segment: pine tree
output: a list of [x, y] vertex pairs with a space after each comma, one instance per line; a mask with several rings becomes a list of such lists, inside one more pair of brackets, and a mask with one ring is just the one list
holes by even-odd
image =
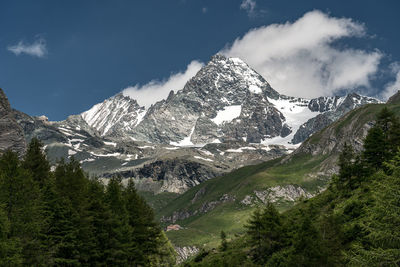
[[21, 253], [21, 248], [18, 239], [12, 238], [9, 237], [10, 231], [10, 223], [4, 211], [3, 207], [0, 206], [0, 266], [18, 266], [22, 265], [23, 259]]
[[40, 234], [42, 227], [43, 220], [41, 196], [40, 191], [38, 186], [32, 178], [31, 173], [23, 169], [16, 153], [7, 150], [0, 159], [0, 203], [3, 203], [5, 212], [10, 223], [10, 237], [19, 239], [25, 264], [32, 265], [36, 265], [41, 263], [40, 241]]
[[382, 167], [383, 162], [387, 159], [388, 155], [388, 144], [385, 138], [385, 134], [381, 128], [376, 126], [370, 129], [364, 143], [363, 159], [368, 166], [374, 170], [376, 170]]
[[37, 182], [42, 189], [45, 182], [49, 179], [50, 173], [50, 165], [46, 158], [46, 156], [43, 150], [43, 145], [35, 136], [30, 142], [22, 164], [23, 167], [31, 172], [33, 180]]
[[255, 262], [261, 263], [265, 263], [268, 259], [269, 256], [279, 249], [283, 244], [284, 240], [284, 234], [283, 225], [281, 220], [281, 216], [272, 203], [268, 203], [263, 212], [258, 209], [254, 212], [247, 225], [245, 226], [247, 230], [247, 234], [249, 235], [249, 244], [252, 248], [252, 255]]
[[165, 244], [166, 240], [162, 238], [161, 231], [154, 220], [154, 214], [151, 208], [147, 204], [143, 198], [137, 194], [133, 181], [129, 180], [128, 184], [125, 190], [125, 198], [126, 208], [128, 215], [129, 224], [132, 229], [132, 245], [129, 252], [129, 261], [139, 265], [150, 265], [152, 256], [159, 253], [159, 248], [168, 244]]
[[387, 175], [381, 171], [375, 174], [373, 178], [373, 184], [371, 185], [373, 201], [374, 205], [367, 210], [367, 215], [362, 218], [362, 226], [367, 235], [361, 238], [356, 242], [347, 256], [352, 265], [367, 266], [398, 266], [400, 263], [400, 175], [400, 150], [394, 158], [385, 164], [390, 171], [391, 175]]
[[96, 179], [92, 179], [89, 183], [88, 192], [88, 216], [90, 219], [90, 230], [89, 228], [90, 237], [88, 240], [86, 248], [86, 253], [91, 256], [86, 263], [95, 266], [104, 266], [107, 261], [107, 252], [113, 249], [109, 236], [114, 222], [113, 216], [109, 207], [105, 201], [105, 189], [103, 184]]
[[226, 251], [228, 245], [226, 237], [226, 233], [223, 231], [221, 231], [220, 236], [221, 241], [220, 248], [221, 251]]
[[326, 255], [322, 244], [320, 232], [318, 230], [314, 225], [311, 220], [311, 216], [304, 212], [301, 218], [300, 226], [297, 230], [293, 238], [293, 249], [288, 260], [289, 266], [322, 266], [326, 264]]
[[110, 209], [112, 213], [112, 218], [110, 219], [109, 226], [110, 226], [108, 234], [109, 239], [108, 241], [109, 243], [108, 248], [105, 252], [106, 256], [106, 263], [109, 265], [126, 265], [128, 262], [128, 255], [127, 251], [130, 245], [131, 234], [131, 230], [128, 224], [128, 218], [123, 196], [123, 192], [121, 183], [121, 179], [116, 177], [112, 177], [109, 181], [106, 190], [105, 200]]
[[382, 167], [383, 162], [393, 157], [397, 150], [400, 145], [400, 124], [399, 120], [392, 111], [391, 111], [386, 107], [384, 107], [377, 116], [377, 120], [375, 126], [370, 129], [364, 143], [363, 159], [374, 171]]
[[80, 166], [79, 162], [74, 159], [72, 156], [69, 163], [67, 163], [62, 159], [58, 164], [55, 171], [55, 179], [57, 191], [64, 197], [68, 198], [71, 202], [73, 207], [80, 211], [84, 206], [85, 202], [87, 186], [87, 179], [83, 171]]
[[46, 226], [43, 233], [45, 240], [45, 248], [47, 253], [46, 256], [45, 265], [78, 265], [79, 263], [78, 257], [79, 253], [77, 248], [78, 230], [74, 224], [74, 217], [77, 216], [72, 207], [70, 201], [66, 198], [61, 196], [56, 190], [55, 182], [51, 179], [44, 185], [43, 190], [44, 210], [46, 218]]
[[352, 146], [345, 143], [342, 151], [339, 157], [338, 163], [339, 169], [338, 180], [337, 178], [336, 184], [339, 189], [343, 189], [347, 187], [353, 177], [354, 173], [354, 166], [355, 154]]
[[90, 219], [88, 216], [88, 197], [87, 193], [88, 183], [88, 179], [77, 161], [72, 156], [70, 160], [67, 164], [62, 159], [58, 164], [54, 173], [56, 189], [57, 193], [66, 204], [68, 208], [66, 219], [66, 229], [62, 229], [69, 235], [65, 235], [66, 238], [64, 244], [66, 243], [65, 254], [60, 257], [73, 260], [79, 259], [80, 262], [88, 261], [90, 257], [87, 253], [87, 245], [91, 238], [90, 227]]

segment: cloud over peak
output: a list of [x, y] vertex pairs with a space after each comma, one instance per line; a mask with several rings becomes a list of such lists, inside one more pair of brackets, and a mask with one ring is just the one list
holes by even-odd
[[42, 38], [39, 38], [32, 43], [30, 44], [20, 41], [15, 45], [8, 46], [7, 49], [8, 50], [18, 56], [21, 54], [25, 54], [41, 58], [45, 56], [47, 53], [46, 41]]
[[[309, 98], [328, 96], [361, 89], [366, 93], [374, 91], [371, 85], [379, 72], [380, 62], [384, 55], [378, 50], [368, 50], [351, 48], [351, 42], [347, 42], [346, 38], [363, 38], [367, 37], [365, 25], [348, 18], [336, 18], [317, 10], [306, 13], [296, 21], [264, 26], [250, 30], [220, 51], [224, 55], [230, 57], [239, 57], [259, 73], [280, 93], [288, 95]], [[147, 107], [156, 102], [166, 98], [171, 90], [177, 91], [182, 89], [187, 81], [197, 73], [204, 64], [198, 61], [192, 61], [184, 71], [176, 73], [163, 80], [154, 80], [142, 85], [135, 85], [124, 89], [123, 93], [135, 99], [142, 105]], [[400, 88], [400, 69], [399, 64], [393, 64], [391, 74], [397, 78], [392, 82], [388, 83], [379, 97], [386, 98]], [[346, 46], [336, 45], [344, 39]]]
[[334, 42], [347, 37], [365, 37], [365, 29], [364, 25], [347, 18], [335, 18], [316, 10], [307, 13], [294, 22], [288, 22], [281, 24], [274, 24], [253, 29], [221, 51], [226, 56], [241, 58], [267, 79], [273, 87], [282, 93], [295, 96], [308, 97], [314, 97], [331, 95], [343, 90], [350, 90], [361, 86], [368, 87], [371, 78], [378, 70], [378, 66], [383, 55], [378, 51], [367, 51], [356, 49], [335, 47]]
[[187, 67], [185, 71], [176, 73], [172, 75], [168, 78], [161, 81], [157, 80], [153, 80], [148, 83], [144, 85], [137, 85], [129, 87], [123, 90], [123, 94], [137, 100], [138, 103], [148, 108], [153, 104], [163, 99], [166, 99], [170, 91], [173, 90], [176, 92], [182, 89], [188, 80], [194, 76], [200, 70], [203, 65], [200, 61], [193, 60]]

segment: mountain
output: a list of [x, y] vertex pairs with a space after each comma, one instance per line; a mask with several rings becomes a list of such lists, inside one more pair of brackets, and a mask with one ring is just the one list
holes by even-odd
[[9, 149], [17, 153], [21, 156], [23, 155], [26, 149], [26, 144], [23, 130], [18, 124], [15, 119], [7, 97], [0, 87], [0, 151], [3, 152]]
[[54, 122], [49, 121], [44, 117], [34, 117], [15, 111], [15, 117], [24, 130], [27, 141], [35, 135], [44, 142], [49, 159], [53, 164], [61, 157], [67, 158], [74, 156], [86, 171], [103, 178], [107, 178], [117, 174], [125, 178], [134, 177], [138, 188], [158, 194], [163, 192], [182, 193], [195, 185], [243, 166], [264, 162], [290, 153], [311, 135], [339, 118], [351, 109], [370, 103], [378, 103], [376, 99], [355, 94], [339, 97], [322, 97], [314, 99], [305, 99], [282, 95], [272, 88], [265, 79], [240, 59], [216, 55], [178, 92], [171, 91], [167, 99], [157, 102], [147, 109], [139, 105], [137, 101], [120, 93], [94, 106], [86, 112], [68, 117], [66, 121]]
[[354, 94], [343, 97], [322, 97], [310, 100], [282, 95], [273, 89], [263, 77], [238, 58], [227, 58], [221, 55], [215, 55], [177, 94], [172, 91], [166, 100], [158, 102], [149, 108], [147, 112], [133, 100], [119, 94], [95, 106], [88, 111], [81, 114], [87, 123], [100, 131], [101, 136], [118, 136], [151, 143], [171, 144], [177, 146], [200, 146], [211, 143], [219, 143], [229, 141], [243, 141], [249, 143], [283, 144], [287, 145], [300, 143], [316, 131], [328, 125], [350, 110], [361, 105], [379, 102], [375, 99]]

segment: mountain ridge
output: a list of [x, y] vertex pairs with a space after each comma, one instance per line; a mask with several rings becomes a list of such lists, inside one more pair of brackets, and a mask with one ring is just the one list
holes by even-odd
[[[313, 99], [298, 98], [282, 95], [272, 88], [265, 79], [241, 60], [237, 58], [227, 58], [218, 54], [211, 58], [209, 63], [187, 82], [183, 89], [176, 92], [171, 91], [167, 99], [155, 103], [146, 111], [137, 104], [136, 100], [123, 98], [124, 102], [118, 103], [121, 93], [98, 104], [88, 111], [80, 114], [91, 125], [98, 125], [116, 112], [121, 114], [125, 113], [112, 108], [108, 113], [101, 109], [105, 116], [100, 116], [88, 118], [87, 114], [100, 105], [108, 107], [107, 102], [112, 102], [126, 109], [125, 102], [133, 102], [132, 106], [139, 118], [130, 116], [131, 122], [129, 128], [121, 136], [121, 125], [117, 122], [115, 128], [112, 121], [108, 122], [107, 131], [99, 132], [105, 137], [110, 129], [109, 136], [115, 136], [143, 141], [151, 143], [161, 143], [179, 146], [192, 145], [202, 145], [215, 142], [224, 142], [225, 139], [244, 140], [250, 143], [258, 143], [279, 136], [283, 138], [290, 134], [294, 136], [284, 144], [297, 144], [303, 141], [314, 132], [326, 126], [354, 107], [368, 103], [375, 103], [380, 102], [374, 98], [357, 95], [353, 93], [343, 97], [321, 97]], [[302, 125], [289, 125], [290, 116], [296, 116], [292, 121], [298, 122], [299, 118], [294, 113], [312, 112], [307, 118], [300, 117]], [[317, 120], [312, 118], [325, 113]], [[293, 108], [301, 111], [291, 112]]]
[[[71, 115], [64, 121], [52, 122], [42, 117], [34, 117], [15, 111], [17, 120], [24, 130], [27, 141], [36, 136], [45, 144], [48, 157], [54, 165], [58, 159], [75, 157], [86, 171], [103, 178], [119, 175], [125, 178], [139, 175], [141, 179], [136, 179], [138, 186], [158, 194], [164, 191], [168, 192], [183, 193], [196, 183], [205, 181], [243, 166], [264, 162], [289, 153], [299, 146], [306, 138], [336, 120], [349, 110], [367, 103], [378, 103], [376, 99], [355, 94], [345, 96], [327, 97], [308, 99], [286, 96], [273, 89], [265, 79], [240, 59], [215, 55], [196, 75], [189, 80], [182, 90], [170, 93], [167, 99], [155, 103], [147, 110], [139, 105], [136, 100], [119, 93], [95, 105], [87, 111], [77, 115]], [[165, 170], [155, 175], [151, 170], [155, 165]], [[165, 168], [167, 162], [173, 164], [174, 168]], [[199, 170], [193, 173], [192, 164]]]

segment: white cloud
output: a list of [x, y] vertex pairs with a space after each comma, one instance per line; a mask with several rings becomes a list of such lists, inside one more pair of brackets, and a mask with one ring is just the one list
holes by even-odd
[[151, 81], [144, 85], [137, 85], [127, 88], [123, 90], [123, 94], [137, 100], [140, 105], [144, 105], [147, 109], [152, 104], [163, 99], [166, 99], [170, 91], [173, 90], [176, 92], [182, 89], [188, 80], [194, 76], [201, 68], [204, 64], [200, 62], [195, 60], [189, 64], [184, 72], [179, 72], [170, 76], [169, 78], [161, 81], [155, 80]]
[[380, 97], [384, 100], [386, 100], [396, 93], [396, 92], [400, 90], [400, 63], [396, 62], [395, 64], [394, 62], [391, 66], [392, 73], [396, 76], [394, 81], [387, 84], [382, 92], [381, 91]]
[[314, 97], [331, 95], [341, 90], [350, 90], [362, 86], [369, 87], [370, 78], [377, 72], [379, 63], [383, 55], [378, 51], [369, 51], [347, 48], [339, 48], [332, 43], [346, 37], [365, 37], [365, 27], [361, 24], [346, 18], [339, 18], [331, 17], [319, 11], [312, 11], [305, 14], [295, 22], [289, 22], [282, 24], [274, 24], [250, 30], [242, 37], [236, 40], [220, 52], [231, 57], [238, 57], [242, 59], [267, 79], [273, 87], [281, 93], [294, 96], [307, 97]]
[[240, 6], [240, 9], [242, 9], [246, 11], [248, 15], [249, 16], [251, 17], [255, 15], [256, 1], [254, 0], [243, 0]]
[[16, 55], [25, 54], [32, 56], [35, 56], [40, 58], [44, 57], [47, 53], [46, 43], [45, 39], [41, 38], [40, 38], [36, 40], [31, 44], [27, 44], [22, 41], [19, 41], [17, 45], [8, 46], [7, 49]]
[[208, 12], [208, 8], [207, 7], [203, 7], [202, 10], [203, 15], [204, 14]]

